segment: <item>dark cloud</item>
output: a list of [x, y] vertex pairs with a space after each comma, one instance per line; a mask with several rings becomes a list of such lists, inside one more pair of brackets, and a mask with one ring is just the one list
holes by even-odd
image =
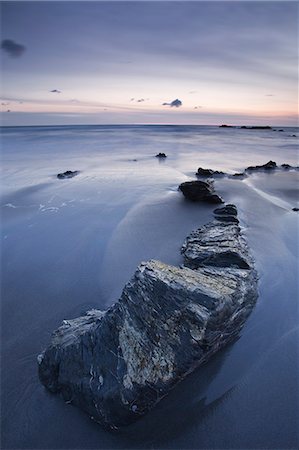
[[4, 39], [6, 40], [2, 40], [1, 47], [1, 49], [8, 53], [11, 57], [19, 57], [23, 54], [26, 49], [26, 47], [13, 41], [14, 40]]
[[180, 99], [176, 99], [171, 102], [169, 103], [166, 102], [162, 104], [164, 106], [177, 107], [177, 108], [182, 106], [182, 101], [178, 100]]
[[61, 93], [61, 91], [56, 89], [54, 89], [49, 92], [53, 93]]

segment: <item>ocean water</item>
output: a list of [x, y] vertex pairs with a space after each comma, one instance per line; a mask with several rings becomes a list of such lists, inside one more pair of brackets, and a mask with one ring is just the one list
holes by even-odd
[[[198, 166], [235, 173], [250, 165], [262, 164], [271, 159], [280, 164], [298, 165], [298, 129], [285, 127], [283, 132], [231, 129], [201, 126], [59, 126], [54, 127], [3, 127], [1, 147], [2, 182], [1, 203], [1, 245], [2, 267], [1, 312], [2, 326], [1, 371], [2, 393], [1, 428], [2, 448], [13, 449], [271, 449], [294, 449], [299, 447], [298, 428], [298, 214], [291, 209], [298, 205], [298, 171], [256, 173], [243, 180], [220, 178], [215, 181], [215, 189], [226, 201], [237, 204], [242, 228], [251, 248], [259, 275], [259, 299], [238, 340], [220, 352], [180, 384], [148, 415], [133, 425], [112, 434], [91, 421], [86, 414], [46, 391], [38, 381], [36, 357], [47, 345], [52, 331], [65, 319], [73, 318], [92, 308], [105, 309], [115, 302], [139, 263], [152, 258], [176, 265], [181, 264], [180, 246], [189, 232], [212, 219], [213, 206], [188, 203], [176, 189], [181, 182], [194, 179]], [[80, 170], [80, 174], [72, 179], [58, 180], [56, 174], [66, 170]], [[169, 155], [162, 162], [154, 157], [160, 151]]]

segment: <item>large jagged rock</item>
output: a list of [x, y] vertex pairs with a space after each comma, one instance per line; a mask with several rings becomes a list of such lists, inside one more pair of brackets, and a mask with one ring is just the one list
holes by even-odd
[[[198, 267], [195, 271], [187, 267], [178, 268], [156, 261], [143, 262], [137, 269], [133, 277], [126, 285], [118, 302], [105, 312], [93, 310], [82, 317], [67, 321], [53, 334], [51, 344], [38, 358], [40, 381], [53, 393], [61, 392], [65, 400], [82, 408], [96, 421], [111, 428], [127, 425], [146, 413], [158, 402], [183, 378], [206, 360], [219, 349], [236, 337], [255, 303], [257, 295], [256, 286], [256, 274], [245, 243], [239, 234], [239, 228], [234, 225], [213, 222], [188, 237], [184, 246], [185, 264]], [[231, 258], [220, 258], [217, 247], [229, 249]], [[206, 258], [200, 257], [199, 245], [204, 248]], [[219, 256], [210, 258], [208, 267], [202, 267], [213, 253]], [[232, 258], [234, 251], [238, 258]]]

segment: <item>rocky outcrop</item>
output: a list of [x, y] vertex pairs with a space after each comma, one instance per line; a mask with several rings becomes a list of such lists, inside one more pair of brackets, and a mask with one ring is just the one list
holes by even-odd
[[215, 193], [214, 187], [212, 181], [208, 181], [204, 182], [205, 181], [196, 180], [198, 181], [191, 181], [180, 184], [179, 189], [182, 192], [186, 199], [197, 202], [197, 201], [201, 201], [209, 203], [223, 203], [222, 199], [219, 195]]
[[71, 178], [79, 174], [81, 172], [77, 171], [73, 171], [69, 170], [63, 173], [59, 173], [57, 176], [58, 179], [62, 179]]
[[[39, 378], [49, 391], [61, 394], [66, 401], [82, 408], [96, 421], [110, 428], [117, 428], [131, 423], [146, 413], [158, 402], [182, 379], [222, 347], [236, 337], [254, 305], [257, 297], [257, 280], [252, 260], [238, 226], [233, 223], [214, 221], [190, 234], [183, 245], [184, 265], [180, 269], [154, 260], [140, 264], [131, 280], [127, 283], [118, 302], [105, 312], [94, 310], [88, 312], [85, 316], [70, 320], [65, 320], [60, 328], [53, 333], [50, 345], [38, 358]], [[220, 216], [237, 216], [235, 205], [227, 205], [214, 213]]]
[[157, 154], [156, 157], [157, 158], [162, 158], [162, 159], [167, 157], [168, 156], [164, 153], [161, 153], [161, 152]]

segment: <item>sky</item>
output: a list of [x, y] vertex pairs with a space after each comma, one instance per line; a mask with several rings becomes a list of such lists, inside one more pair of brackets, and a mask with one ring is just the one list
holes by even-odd
[[178, 1], [162, 2], [93, 1], [19, 2], [1, 2], [1, 68], [2, 82], [1, 105], [2, 125], [117, 124], [239, 124], [297, 125], [298, 105], [298, 3], [277, 1], [193, 2]]

